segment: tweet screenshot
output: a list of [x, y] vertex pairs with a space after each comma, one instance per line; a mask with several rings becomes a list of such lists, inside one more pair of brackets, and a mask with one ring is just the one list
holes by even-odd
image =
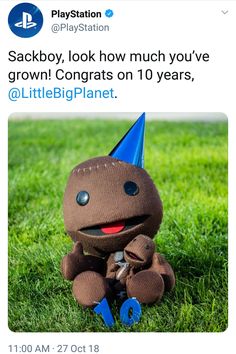
[[0, 353], [43, 353], [144, 354], [148, 353], [217, 354], [234, 353], [236, 326], [236, 246], [235, 187], [236, 118], [235, 96], [236, 68], [235, 63], [236, 1], [157, 1], [132, 0], [62, 1], [44, 0], [9, 1], [3, 0], [0, 5], [1, 59], [1, 116], [0, 121], [1, 181], [0, 185], [1, 205], [0, 269], [1, 289]]

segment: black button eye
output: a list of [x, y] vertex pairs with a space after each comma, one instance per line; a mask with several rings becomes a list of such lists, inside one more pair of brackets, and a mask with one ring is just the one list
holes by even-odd
[[145, 245], [145, 249], [147, 250], [151, 247], [149, 245]]
[[81, 191], [77, 194], [76, 198], [76, 202], [80, 205], [83, 206], [87, 204], [89, 201], [90, 197], [88, 192], [86, 191]]
[[136, 183], [131, 181], [127, 181], [124, 185], [124, 187], [125, 193], [131, 196], [134, 196], [138, 194], [139, 192], [139, 188]]

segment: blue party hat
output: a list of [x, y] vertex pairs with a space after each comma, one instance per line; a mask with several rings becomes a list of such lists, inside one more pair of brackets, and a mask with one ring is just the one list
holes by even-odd
[[145, 121], [145, 113], [143, 113], [119, 142], [112, 150], [109, 155], [120, 160], [134, 165], [141, 168], [144, 168], [144, 143]]

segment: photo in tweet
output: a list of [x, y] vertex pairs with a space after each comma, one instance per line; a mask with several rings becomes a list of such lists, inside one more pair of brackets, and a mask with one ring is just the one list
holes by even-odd
[[220, 332], [227, 328], [228, 316], [227, 293], [228, 289], [227, 272], [227, 137], [228, 123], [225, 114], [199, 114], [201, 119], [195, 120], [196, 114], [177, 114], [148, 113], [132, 114], [106, 113], [51, 114], [17, 113], [9, 116], [9, 319], [9, 329], [16, 332]]

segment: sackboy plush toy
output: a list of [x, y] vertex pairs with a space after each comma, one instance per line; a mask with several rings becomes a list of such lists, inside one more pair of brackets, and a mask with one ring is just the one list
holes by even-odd
[[[162, 219], [162, 204], [157, 190], [152, 180], [143, 167], [143, 158], [145, 115], [143, 114], [120, 141], [108, 156], [94, 158], [81, 163], [72, 170], [66, 188], [64, 198], [64, 219], [66, 230], [75, 243], [71, 252], [62, 259], [61, 267], [64, 278], [73, 281], [73, 295], [80, 304], [86, 307], [93, 307], [105, 297], [112, 298], [124, 287], [128, 297], [135, 297], [142, 303], [150, 304], [160, 300], [165, 290], [169, 291], [175, 286], [175, 279], [173, 270], [164, 257], [154, 251], [154, 244], [151, 240], [159, 229]], [[126, 272], [119, 276], [118, 274], [122, 267], [122, 262], [128, 264]]]
[[[115, 279], [114, 286], [118, 297], [123, 297], [126, 289], [127, 289], [127, 295], [132, 297], [133, 287], [136, 287], [136, 274], [142, 270], [142, 276], [149, 275], [151, 270], [155, 271], [156, 263], [151, 261], [155, 258], [155, 245], [152, 239], [144, 235], [138, 235], [124, 248], [124, 252], [117, 252], [110, 255], [107, 262], [107, 266], [106, 279]], [[148, 288], [141, 287], [136, 289], [136, 297], [138, 297], [139, 301], [149, 303], [157, 301], [162, 297], [164, 289], [164, 284], [163, 279], [160, 275], [159, 280], [159, 284], [157, 278], [157, 286], [154, 292], [152, 288], [150, 293]], [[159, 275], [159, 262], [156, 270]], [[144, 270], [150, 270], [146, 274]]]
[[152, 239], [147, 236], [143, 235], [139, 235], [127, 244], [123, 252], [119, 252], [113, 253], [109, 256], [107, 263], [107, 267], [106, 278], [111, 279], [118, 280], [121, 285], [126, 285], [126, 281], [136, 274], [138, 271], [143, 270], [151, 265], [153, 255], [155, 251], [155, 245]]

